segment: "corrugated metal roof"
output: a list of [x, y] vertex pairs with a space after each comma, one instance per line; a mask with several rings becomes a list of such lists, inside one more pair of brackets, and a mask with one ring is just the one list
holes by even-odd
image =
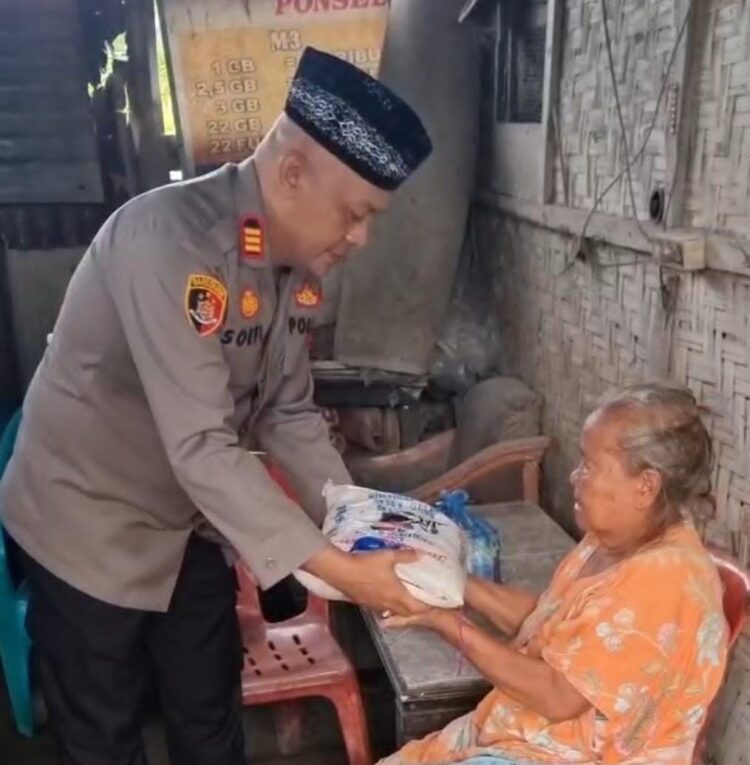
[[101, 202], [103, 197], [99, 162], [86, 82], [82, 36], [75, 0], [35, 0], [31, 3], [14, 0], [0, 0], [0, 203], [9, 204], [68, 202], [84, 203]]

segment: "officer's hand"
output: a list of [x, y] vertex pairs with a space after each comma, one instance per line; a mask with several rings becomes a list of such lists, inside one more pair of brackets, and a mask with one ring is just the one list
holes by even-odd
[[419, 556], [415, 552], [403, 550], [363, 553], [352, 555], [354, 567], [346, 583], [342, 584], [342, 591], [354, 602], [364, 605], [381, 613], [390, 613], [404, 616], [426, 612], [429, 607], [412, 597], [404, 587], [395, 572], [394, 567], [398, 564], [406, 564], [415, 562]]
[[416, 552], [404, 550], [371, 552], [354, 554], [347, 554], [330, 547], [312, 558], [303, 568], [322, 579], [343, 593], [353, 602], [370, 608], [380, 613], [388, 612], [404, 616], [425, 612], [429, 607], [412, 597], [395, 574], [394, 568], [396, 564], [413, 563], [418, 557]]

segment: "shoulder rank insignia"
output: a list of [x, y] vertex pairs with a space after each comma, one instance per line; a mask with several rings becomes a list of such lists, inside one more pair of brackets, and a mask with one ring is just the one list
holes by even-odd
[[241, 255], [244, 259], [255, 261], [262, 261], [264, 257], [264, 236], [263, 227], [261, 221], [257, 216], [250, 215], [243, 218], [240, 228], [240, 236], [239, 247]]
[[322, 291], [321, 286], [305, 281], [300, 286], [294, 293], [294, 297], [296, 305], [301, 308], [306, 308], [310, 309], [318, 307], [323, 301]]
[[185, 307], [188, 319], [194, 328], [200, 336], [208, 336], [215, 332], [222, 324], [226, 315], [228, 293], [226, 287], [217, 279], [209, 275], [197, 274], [191, 274], [188, 279], [185, 297]]

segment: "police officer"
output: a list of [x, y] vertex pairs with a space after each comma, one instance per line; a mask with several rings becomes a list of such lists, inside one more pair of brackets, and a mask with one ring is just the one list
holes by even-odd
[[[333, 548], [317, 529], [324, 511], [321, 490], [325, 481], [348, 482], [349, 477], [313, 401], [306, 338], [323, 299], [319, 279], [366, 241], [371, 218], [387, 206], [392, 193], [431, 152], [431, 143], [417, 115], [390, 90], [341, 59], [307, 48], [292, 83], [283, 114], [252, 158], [197, 179], [151, 191], [127, 203], [103, 225], [73, 276], [49, 346], [25, 398], [22, 428], [0, 494], [4, 525], [23, 551], [32, 595], [29, 626], [37, 653], [41, 681], [63, 765], [142, 765], [145, 761], [140, 735], [142, 703], [148, 677], [156, 677], [173, 765], [241, 765], [244, 756], [239, 704], [240, 641], [235, 614], [235, 579], [216, 539], [226, 539], [265, 589], [300, 567], [325, 580], [360, 604], [405, 615], [419, 609], [394, 576], [394, 563], [412, 559], [405, 553], [346, 554]], [[286, 497], [268, 474], [256, 451], [268, 453], [290, 480], [302, 507]]]

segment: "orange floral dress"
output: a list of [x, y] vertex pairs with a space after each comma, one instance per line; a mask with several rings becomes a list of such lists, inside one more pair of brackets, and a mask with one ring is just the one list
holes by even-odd
[[722, 590], [717, 572], [692, 525], [686, 521], [626, 560], [597, 575], [578, 578], [581, 570], [598, 546], [590, 534], [564, 559], [533, 613], [525, 621], [514, 644], [523, 654], [530, 640], [540, 647], [543, 660], [562, 674], [593, 705], [582, 716], [556, 724], [525, 707], [500, 689], [492, 690], [473, 713], [454, 721], [442, 731], [405, 746], [401, 751], [383, 761], [382, 765], [442, 764], [463, 762], [482, 755], [506, 758], [514, 762], [650, 765], [689, 765], [699, 729], [722, 680], [727, 654], [727, 627], [722, 608]]

